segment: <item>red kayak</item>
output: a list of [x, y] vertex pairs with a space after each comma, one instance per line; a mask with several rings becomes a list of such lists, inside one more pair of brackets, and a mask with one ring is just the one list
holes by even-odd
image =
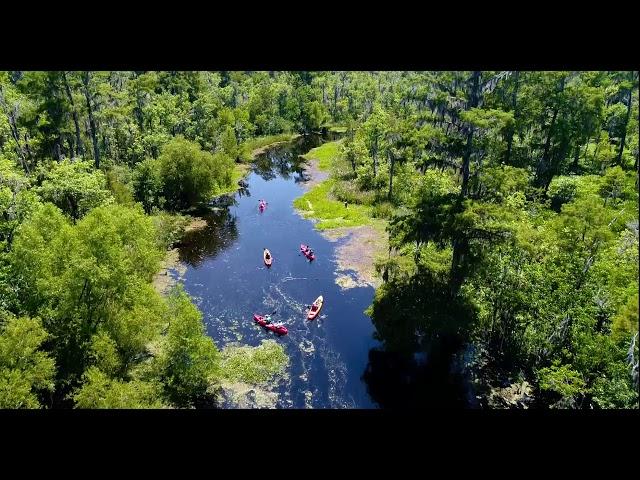
[[315, 254], [313, 253], [309, 253], [309, 249], [307, 245], [301, 244], [300, 248], [301, 252], [305, 255], [305, 257], [311, 261], [315, 259]]
[[284, 325], [280, 324], [267, 323], [265, 317], [260, 315], [254, 314], [254, 321], [263, 327], [279, 335], [284, 335], [288, 333], [288, 329]]
[[259, 211], [262, 212], [265, 210], [266, 206], [267, 205], [261, 204], [259, 206]]

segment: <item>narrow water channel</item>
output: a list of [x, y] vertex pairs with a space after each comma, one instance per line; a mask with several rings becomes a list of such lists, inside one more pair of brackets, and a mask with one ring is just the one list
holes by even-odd
[[[185, 288], [203, 313], [208, 332], [220, 348], [232, 343], [256, 346], [264, 339], [271, 338], [284, 345], [290, 361], [287, 373], [274, 388], [278, 395], [276, 408], [376, 408], [367, 391], [363, 376], [367, 366], [369, 351], [378, 345], [371, 321], [363, 312], [372, 303], [374, 288], [357, 288], [342, 290], [335, 282], [335, 243], [324, 239], [314, 228], [313, 223], [300, 217], [293, 208], [293, 200], [304, 192], [301, 184], [303, 167], [298, 157], [326, 140], [316, 136], [307, 136], [269, 150], [257, 158], [252, 171], [246, 179], [248, 187], [231, 196], [220, 199], [211, 212], [204, 214], [208, 227], [188, 233], [180, 249], [180, 259], [188, 266], [183, 278]], [[275, 309], [274, 320], [284, 322], [289, 330], [288, 335], [280, 337], [256, 325], [252, 319], [253, 313], [272, 313]], [[325, 302], [319, 319], [306, 321], [306, 306], [320, 295], [324, 295]], [[298, 248], [301, 243], [310, 244], [318, 257], [312, 262], [307, 261]], [[263, 248], [268, 248], [274, 257], [273, 266], [267, 270], [262, 259]], [[258, 199], [266, 199], [268, 206], [262, 214], [258, 208]]]
[[[372, 303], [375, 290], [369, 286], [343, 290], [337, 285], [335, 252], [340, 243], [328, 241], [315, 229], [312, 221], [303, 219], [293, 208], [293, 200], [303, 194], [304, 164], [300, 156], [331, 138], [312, 135], [270, 149], [257, 157], [246, 180], [248, 186], [229, 196], [219, 198], [201, 216], [207, 221], [206, 228], [187, 233], [179, 249], [180, 259], [187, 267], [182, 279], [185, 288], [203, 313], [207, 330], [219, 348], [232, 344], [257, 346], [265, 339], [273, 339], [284, 346], [290, 361], [286, 374], [269, 387], [270, 404], [250, 403], [250, 407], [301, 408], [462, 408], [474, 405], [475, 400], [460, 369], [461, 345], [444, 345], [439, 342], [419, 352], [387, 352], [375, 337], [375, 328], [364, 312]], [[272, 314], [273, 320], [286, 323], [289, 334], [280, 337], [253, 323], [253, 314]], [[325, 302], [319, 317], [312, 321], [306, 319], [306, 307], [322, 294]], [[310, 244], [318, 257], [312, 262], [307, 261], [298, 248], [301, 243]], [[223, 396], [220, 403], [223, 408], [242, 407], [233, 396]], [[263, 248], [270, 249], [274, 259], [271, 269], [263, 264]], [[268, 201], [268, 207], [261, 213], [258, 208], [260, 198]]]

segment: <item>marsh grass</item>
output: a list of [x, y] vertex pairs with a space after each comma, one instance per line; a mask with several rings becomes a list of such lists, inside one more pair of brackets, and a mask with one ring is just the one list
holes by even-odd
[[306, 154], [302, 156], [304, 159], [309, 160], [315, 159], [319, 161], [318, 168], [323, 171], [329, 171], [331, 168], [335, 160], [339, 157], [341, 150], [341, 141], [328, 142], [319, 147], [312, 149]]
[[263, 340], [261, 344], [256, 347], [244, 346], [228, 346], [221, 351], [221, 373], [224, 379], [228, 381], [239, 381], [255, 385], [267, 382], [279, 374], [283, 373], [289, 362], [289, 358], [286, 354], [282, 345], [273, 340]]
[[312, 217], [319, 220], [316, 226], [319, 230], [330, 229], [340, 227], [350, 227], [370, 224], [371, 214], [371, 207], [362, 205], [349, 205], [345, 207], [344, 202], [334, 199], [331, 191], [335, 184], [335, 180], [328, 179], [315, 187], [304, 195], [294, 200], [294, 205], [302, 214], [306, 218]]

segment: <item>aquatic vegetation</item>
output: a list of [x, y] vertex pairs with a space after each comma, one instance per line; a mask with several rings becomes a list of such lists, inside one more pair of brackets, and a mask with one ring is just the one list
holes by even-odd
[[230, 345], [221, 350], [221, 359], [220, 366], [223, 378], [228, 381], [238, 381], [253, 384], [259, 384], [267, 382], [277, 375], [283, 373], [289, 362], [289, 358], [286, 354], [282, 345], [274, 340], [264, 340], [258, 347]]

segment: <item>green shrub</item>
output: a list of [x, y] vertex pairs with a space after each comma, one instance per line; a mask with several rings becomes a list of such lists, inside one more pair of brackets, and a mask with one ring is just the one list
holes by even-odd
[[158, 160], [163, 188], [163, 195], [169, 208], [176, 209], [186, 208], [208, 200], [216, 187], [228, 186], [231, 182], [233, 167], [233, 161], [227, 154], [220, 152], [213, 154], [203, 151], [197, 143], [191, 142], [181, 137], [177, 137], [164, 146]]
[[555, 211], [560, 212], [562, 205], [570, 202], [575, 199], [577, 192], [577, 180], [575, 177], [565, 176], [561, 176], [553, 179], [548, 190], [548, 195], [551, 201], [551, 206]]
[[373, 206], [372, 216], [376, 218], [389, 219], [393, 216], [394, 210], [394, 206], [389, 202], [382, 202]]

